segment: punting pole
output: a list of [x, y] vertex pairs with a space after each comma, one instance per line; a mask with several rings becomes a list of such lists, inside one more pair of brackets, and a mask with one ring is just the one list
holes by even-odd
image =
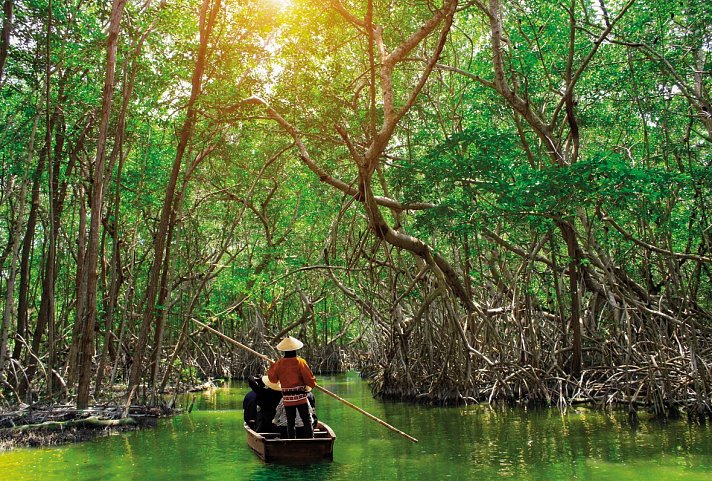
[[[359, 407], [321, 386], [317, 385], [316, 389], [330, 396], [385, 427], [417, 444], [417, 439], [398, 429], [379, 418], [371, 414]], [[276, 362], [270, 358], [233, 339], [208, 325], [193, 318], [190, 318], [197, 324], [236, 346], [241, 348], [272, 364]]]

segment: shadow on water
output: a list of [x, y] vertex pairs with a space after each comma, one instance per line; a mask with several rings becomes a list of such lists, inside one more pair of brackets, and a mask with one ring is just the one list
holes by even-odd
[[241, 401], [248, 388], [243, 382], [237, 382], [209, 394], [200, 394], [192, 413], [161, 421], [156, 429], [116, 435], [86, 443], [49, 449], [25, 449], [0, 454], [0, 478], [10, 481], [41, 480], [83, 481], [134, 480], [176, 481], [279, 480], [382, 481], [486, 480], [493, 479], [534, 480], [712, 480], [712, 433], [709, 427], [691, 426], [683, 422], [645, 423], [634, 429], [625, 423], [625, 413], [606, 414], [586, 409], [575, 409], [564, 415], [553, 409], [531, 410], [474, 406], [439, 408], [373, 400], [366, 384], [354, 372], [347, 375], [319, 378], [323, 386], [419, 439], [419, 443], [414, 444], [330, 398], [317, 395], [318, 416], [335, 430], [334, 462], [305, 466], [283, 466], [262, 463], [247, 446], [242, 423]]

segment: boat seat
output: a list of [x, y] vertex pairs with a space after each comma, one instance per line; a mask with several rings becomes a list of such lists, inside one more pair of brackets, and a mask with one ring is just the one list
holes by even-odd
[[[266, 439], [277, 439], [281, 438], [282, 434], [275, 432], [258, 432], [259, 435]], [[321, 429], [314, 429], [313, 433], [315, 438], [328, 438], [330, 437], [329, 433], [325, 430]], [[298, 439], [304, 439], [303, 437]]]

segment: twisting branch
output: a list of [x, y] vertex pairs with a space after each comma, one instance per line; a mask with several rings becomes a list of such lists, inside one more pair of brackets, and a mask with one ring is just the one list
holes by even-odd
[[626, 239], [650, 251], [672, 256], [678, 259], [694, 260], [695, 261], [707, 263], [712, 263], [712, 258], [698, 255], [673, 252], [650, 244], [638, 239], [628, 232], [623, 229], [614, 219], [601, 210], [601, 219], [609, 224], [613, 227]]
[[346, 20], [350, 23], [357, 27], [365, 29], [367, 28], [368, 24], [366, 21], [360, 19], [347, 10], [341, 2], [340, 0], [329, 0], [329, 5], [336, 11]]
[[489, 0], [489, 7], [486, 12], [490, 19], [491, 39], [491, 44], [493, 56], [494, 82], [496, 90], [504, 97], [517, 112], [525, 118], [548, 149], [549, 154], [553, 161], [560, 164], [563, 159], [551, 128], [531, 108], [530, 104], [511, 89], [506, 80], [503, 53], [502, 39], [504, 34], [502, 25], [500, 0]]
[[[359, 169], [359, 189], [355, 188], [328, 174], [312, 160], [299, 131], [264, 100], [258, 97], [252, 97], [243, 101], [244, 105], [259, 105], [266, 109], [270, 118], [276, 121], [294, 140], [303, 162], [324, 182], [364, 203], [370, 226], [377, 236], [392, 245], [405, 250], [423, 259], [441, 274], [441, 278], [468, 312], [483, 312], [473, 302], [463, 285], [458, 274], [448, 261], [419, 239], [391, 228], [379, 208], [386, 207], [398, 212], [434, 206], [426, 203], [403, 205], [391, 199], [374, 195], [371, 186], [371, 177], [377, 166], [398, 122], [412, 106], [427, 81], [443, 50], [458, 4], [457, 0], [451, 0], [389, 54], [386, 50], [382, 35], [383, 27], [372, 25], [370, 10], [368, 16], [369, 35], [371, 48], [377, 48], [381, 56], [380, 78], [384, 109], [384, 119], [380, 129], [372, 139], [363, 157], [358, 153], [345, 131], [337, 128]], [[394, 95], [392, 77], [395, 66], [442, 24], [437, 44], [417, 84], [411, 91], [405, 104], [396, 112], [394, 105]], [[360, 26], [360, 20], [348, 13], [341, 3], [335, 0], [329, 3], [351, 23]]]
[[[393, 246], [407, 251], [423, 259], [433, 268], [439, 271], [446, 284], [468, 312], [479, 310], [467, 293], [458, 274], [445, 258], [433, 251], [430, 246], [419, 239], [391, 228], [380, 211], [381, 206], [387, 207], [373, 192], [371, 186], [371, 178], [374, 173], [399, 121], [413, 105], [439, 59], [447, 39], [458, 4], [458, 0], [450, 0], [398, 46], [388, 53], [383, 40], [383, 27], [371, 25], [371, 13], [369, 9], [369, 45], [374, 49], [374, 44], [381, 56], [380, 84], [383, 101], [384, 118], [380, 129], [372, 139], [363, 157], [354, 154], [354, 160], [359, 167], [359, 187], [371, 228], [377, 236]], [[437, 45], [429, 59], [416, 85], [411, 91], [404, 105], [396, 111], [392, 77], [396, 64], [406, 59], [407, 55], [433, 33], [442, 24]]]
[[418, 83], [411, 93], [409, 98], [403, 107], [398, 111], [393, 121], [398, 122], [407, 112], [413, 105], [418, 96], [422, 90], [438, 60], [444, 48], [453, 20], [453, 16], [455, 12], [456, 2], [452, 2], [446, 15], [441, 30], [437, 46], [420, 78]]
[[[381, 55], [381, 64], [380, 77], [384, 116], [383, 123], [364, 156], [366, 160], [369, 173], [373, 172], [399, 121], [412, 106], [418, 95], [424, 86], [442, 51], [458, 4], [457, 0], [452, 0], [439, 10], [416, 31], [390, 53], [386, 50], [382, 36], [383, 28], [379, 26], [373, 26], [373, 37]], [[406, 59], [407, 55], [433, 32], [441, 22], [445, 23], [441, 31], [438, 45], [432, 55], [415, 88], [411, 92], [404, 106], [396, 111], [395, 106], [395, 96], [393, 86], [393, 74], [396, 64]]]
[[436, 64], [435, 68], [439, 70], [447, 71], [451, 72], [456, 73], [483, 85], [483, 86], [495, 89], [496, 87], [494, 82], [484, 79], [480, 76], [459, 68], [446, 65], [442, 64]]
[[[302, 135], [297, 129], [264, 100], [259, 97], [253, 96], [241, 102], [246, 105], [258, 105], [264, 107], [267, 111], [270, 118], [274, 120], [292, 137], [300, 155], [301, 159], [310, 170], [323, 182], [334, 187], [344, 193], [358, 198], [359, 194], [358, 189], [330, 175], [315, 162], [314, 162], [302, 140]], [[400, 212], [407, 210], [422, 210], [435, 207], [434, 204], [422, 202], [404, 204], [392, 199], [380, 196], [376, 196], [376, 202], [380, 205], [394, 210]]]
[[[582, 62], [576, 72], [568, 80], [566, 88], [561, 100], [558, 105], [552, 118], [552, 122], [557, 118], [556, 114], [563, 108], [567, 100], [572, 94], [573, 90], [581, 76], [595, 55], [601, 45], [606, 39], [614, 27], [618, 22], [626, 13], [636, 0], [629, 0], [629, 2], [624, 6], [619, 14], [610, 22], [606, 16], [607, 26], [594, 42], [594, 46], [586, 57]], [[573, 36], [575, 21], [573, 17], [573, 9], [569, 11], [572, 23], [571, 34]], [[573, 55], [573, 43], [570, 46], [570, 55]], [[549, 127], [554, 128], [553, 123]], [[570, 62], [567, 68], [570, 69]]]

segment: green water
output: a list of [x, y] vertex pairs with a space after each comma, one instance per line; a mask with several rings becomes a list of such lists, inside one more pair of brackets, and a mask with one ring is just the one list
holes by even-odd
[[439, 408], [380, 402], [371, 398], [367, 385], [354, 372], [347, 375], [318, 378], [323, 386], [419, 439], [419, 444], [413, 444], [327, 396], [317, 393], [318, 415], [336, 431], [334, 462], [304, 467], [265, 465], [247, 447], [242, 426], [241, 401], [248, 388], [240, 382], [199, 397], [192, 413], [161, 421], [156, 429], [110, 436], [86, 443], [47, 449], [23, 449], [0, 454], [0, 481], [46, 480], [53, 481], [158, 480], [162, 481], [293, 480], [379, 481], [470, 480], [510, 479], [515, 480], [712, 480], [712, 428], [689, 427], [684, 421], [666, 424], [644, 423], [636, 429], [626, 426], [624, 414], [609, 415], [582, 409], [562, 415], [557, 411], [493, 410], [486, 406]]

